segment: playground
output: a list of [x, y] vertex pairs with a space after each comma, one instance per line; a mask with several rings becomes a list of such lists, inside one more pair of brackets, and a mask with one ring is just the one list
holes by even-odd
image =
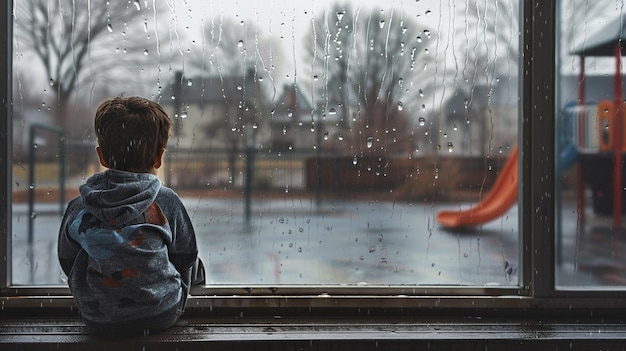
[[[591, 197], [593, 215], [600, 217], [612, 216], [612, 229], [621, 229], [622, 216], [626, 207], [626, 197], [623, 193], [626, 183], [626, 178], [622, 169], [626, 148], [625, 127], [626, 109], [622, 89], [622, 63], [621, 58], [626, 52], [622, 42], [626, 35], [626, 28], [621, 17], [609, 23], [584, 42], [582, 46], [572, 50], [570, 54], [578, 57], [579, 69], [577, 101], [566, 103], [562, 113], [557, 113], [556, 119], [557, 161], [555, 167], [558, 183], [570, 168], [576, 167], [577, 178], [576, 185], [576, 201], [578, 230], [585, 230], [588, 198]], [[437, 214], [437, 222], [447, 228], [471, 228], [486, 223], [504, 215], [518, 200], [519, 152], [517, 146], [512, 150], [504, 167], [488, 195], [469, 209], [452, 211], [444, 209]], [[613, 77], [613, 98], [594, 102], [586, 99], [585, 57], [613, 57], [615, 64], [615, 71]]]

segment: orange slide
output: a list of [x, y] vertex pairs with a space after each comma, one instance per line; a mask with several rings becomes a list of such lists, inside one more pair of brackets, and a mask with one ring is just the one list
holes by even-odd
[[504, 214], [517, 201], [518, 189], [518, 148], [516, 145], [512, 150], [501, 172], [491, 190], [485, 198], [480, 202], [467, 210], [449, 211], [440, 211], [437, 215], [437, 220], [443, 227], [454, 228], [470, 227], [488, 222]]

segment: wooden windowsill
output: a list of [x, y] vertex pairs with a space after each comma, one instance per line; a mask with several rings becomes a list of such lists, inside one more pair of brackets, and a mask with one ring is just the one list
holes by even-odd
[[525, 319], [435, 318], [374, 318], [370, 319], [328, 318], [301, 319], [290, 317], [286, 319], [276, 316], [268, 318], [215, 318], [188, 316], [180, 320], [177, 325], [159, 334], [125, 338], [108, 339], [88, 334], [80, 317], [0, 317], [0, 349], [5, 350], [73, 350], [77, 349], [100, 350], [163, 350], [167, 349], [186, 350], [201, 347], [229, 351], [243, 349], [266, 350], [330, 350], [411, 349], [421, 346], [436, 350], [443, 349], [483, 350], [490, 345], [498, 349], [524, 349], [531, 346], [546, 349], [574, 349], [592, 346], [596, 349], [623, 347], [626, 336], [626, 325], [619, 320], [599, 321], [563, 320], [534, 321]]

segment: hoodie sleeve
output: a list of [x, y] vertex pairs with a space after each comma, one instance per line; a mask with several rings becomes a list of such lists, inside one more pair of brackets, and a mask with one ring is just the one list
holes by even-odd
[[169, 188], [162, 187], [156, 201], [166, 214], [172, 233], [172, 243], [169, 249], [169, 256], [170, 260], [182, 277], [186, 277], [194, 264], [198, 255], [198, 252], [195, 233], [192, 223], [186, 210], [179, 197]]
[[76, 198], [69, 203], [64, 213], [59, 231], [57, 251], [59, 262], [65, 275], [69, 276], [73, 266], [76, 257], [81, 250], [81, 246], [71, 238], [68, 231], [68, 227], [75, 218], [77, 214], [83, 207], [82, 202], [80, 198]]

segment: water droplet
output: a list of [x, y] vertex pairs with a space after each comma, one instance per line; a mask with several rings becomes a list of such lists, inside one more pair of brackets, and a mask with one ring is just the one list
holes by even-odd
[[239, 40], [238, 42], [238, 46], [239, 48], [243, 47], [244, 43], [244, 42], [243, 40]]
[[344, 136], [341, 134], [338, 135], [338, 140], [341, 141], [345, 140], [344, 139]]
[[380, 20], [379, 22], [379, 26], [381, 29], [384, 28], [385, 22], [384, 20]]
[[145, 56], [148, 56], [149, 53], [148, 49], [145, 49], [143, 53]]
[[331, 108], [329, 111], [329, 115], [336, 115], [337, 112], [336, 112], [335, 108]]
[[374, 138], [372, 136], [368, 136], [366, 140], [366, 144], [367, 148], [372, 148], [373, 144], [373, 142]]
[[325, 132], [324, 133], [323, 138], [324, 140], [328, 140], [329, 138], [329, 132], [327, 131]]
[[398, 111], [402, 111], [403, 109], [403, 104], [400, 100], [397, 105]]
[[424, 126], [425, 124], [425, 119], [424, 117], [420, 117], [419, 116], [418, 121], [419, 126]]
[[183, 110], [180, 115], [181, 119], [182, 117], [183, 119], [188, 117], [188, 112], [185, 110]]
[[107, 25], [107, 29], [109, 32], [113, 32], [113, 28], [111, 24], [109, 22]]
[[448, 142], [448, 152], [452, 152], [453, 150], [453, 144], [452, 142]]
[[353, 160], [352, 161], [353, 165], [357, 165], [358, 161], [358, 160], [357, 156], [353, 156]]
[[337, 14], [337, 17], [338, 21], [340, 22], [345, 14], [345, 11], [340, 11], [338, 12], [337, 12], [336, 16]]

